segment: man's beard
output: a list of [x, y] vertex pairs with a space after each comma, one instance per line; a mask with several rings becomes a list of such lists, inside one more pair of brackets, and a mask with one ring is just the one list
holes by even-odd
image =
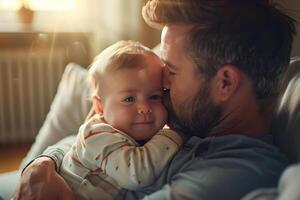
[[191, 135], [197, 136], [203, 138], [208, 136], [210, 130], [217, 125], [220, 119], [221, 115], [221, 108], [213, 103], [210, 92], [210, 85], [208, 81], [203, 84], [203, 86], [195, 97], [191, 99], [176, 105], [176, 110], [170, 101], [170, 97], [168, 92], [165, 94], [164, 103], [168, 111], [168, 125], [173, 129], [180, 132]]

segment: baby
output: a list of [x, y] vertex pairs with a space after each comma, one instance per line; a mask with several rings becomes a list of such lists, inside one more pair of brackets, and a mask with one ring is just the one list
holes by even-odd
[[60, 172], [73, 190], [77, 199], [119, 199], [123, 193], [122, 188], [130, 190], [137, 190], [153, 183], [178, 150], [182, 144], [182, 137], [177, 133], [164, 127], [167, 119], [167, 112], [162, 103], [162, 95], [163, 91], [162, 82], [162, 62], [151, 50], [137, 42], [129, 41], [120, 41], [107, 48], [96, 57], [89, 70], [89, 77], [92, 89], [93, 108], [95, 113], [89, 120], [80, 127], [76, 141], [64, 158]]

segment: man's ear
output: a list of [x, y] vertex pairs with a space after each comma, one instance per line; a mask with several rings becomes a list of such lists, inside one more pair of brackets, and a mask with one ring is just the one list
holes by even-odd
[[99, 96], [93, 96], [93, 107], [94, 111], [98, 114], [101, 113], [102, 115], [103, 111], [103, 107], [102, 105], [101, 98]]
[[221, 102], [225, 102], [226, 101], [237, 92], [238, 88], [240, 87], [241, 79], [241, 70], [236, 67], [232, 65], [223, 65], [217, 72], [214, 78], [214, 82], [215, 82], [213, 91], [217, 101]]

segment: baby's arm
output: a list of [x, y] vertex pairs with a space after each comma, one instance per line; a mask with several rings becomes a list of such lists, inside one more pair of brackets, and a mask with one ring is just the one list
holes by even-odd
[[73, 149], [73, 154], [83, 166], [91, 171], [100, 171], [105, 173], [116, 181], [123, 188], [134, 190], [152, 184], [155, 179], [159, 176], [161, 172], [178, 150], [182, 143], [181, 136], [175, 132], [168, 129], [161, 130], [149, 141], [143, 146], [139, 146], [136, 142], [125, 134], [119, 133], [110, 126], [105, 124], [95, 124], [91, 127], [87, 125], [78, 136], [76, 144], [76, 149]]
[[132, 190], [136, 190], [142, 187], [150, 185], [153, 183], [176, 153], [182, 144], [182, 140], [180, 136], [175, 132], [168, 129], [163, 129], [158, 133], [149, 141], [143, 146], [126, 145], [122, 146], [114, 151], [107, 157], [104, 159], [103, 163], [100, 167], [111, 177], [115, 179], [121, 187]]

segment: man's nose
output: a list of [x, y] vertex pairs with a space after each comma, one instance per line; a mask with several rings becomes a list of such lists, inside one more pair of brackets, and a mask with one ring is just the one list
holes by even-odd
[[170, 86], [169, 73], [168, 69], [165, 67], [163, 69], [163, 85], [164, 89], [170, 89]]
[[147, 114], [152, 113], [152, 110], [150, 105], [148, 104], [150, 103], [144, 102], [142, 103], [140, 103], [137, 110], [139, 114]]

